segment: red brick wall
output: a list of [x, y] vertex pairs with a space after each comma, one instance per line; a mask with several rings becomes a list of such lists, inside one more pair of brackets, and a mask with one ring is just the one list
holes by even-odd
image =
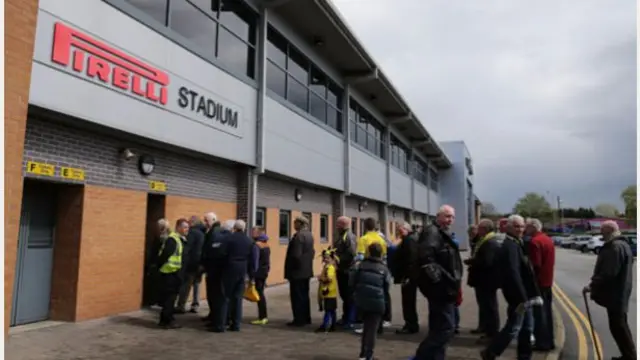
[[142, 293], [147, 193], [143, 192], [93, 186], [85, 186], [84, 200], [77, 297], [76, 321], [107, 316], [140, 309]]
[[5, 338], [9, 327], [12, 302], [12, 295], [16, 261], [18, 231], [22, 194], [23, 181], [21, 172], [29, 90], [38, 4], [38, 0], [5, 0], [4, 4], [5, 12], [5, 47], [4, 51], [5, 59], [5, 112], [4, 121], [5, 143], [5, 159], [4, 187], [5, 201], [4, 208], [5, 216], [4, 220], [5, 236], [5, 273], [4, 284], [5, 306], [4, 310], [5, 320]]

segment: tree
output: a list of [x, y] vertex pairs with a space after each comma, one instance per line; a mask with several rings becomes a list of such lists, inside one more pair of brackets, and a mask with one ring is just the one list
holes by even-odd
[[601, 216], [608, 217], [617, 217], [619, 213], [619, 212], [615, 205], [606, 203], [602, 203], [597, 205], [594, 210], [596, 214]]
[[531, 192], [526, 194], [517, 201], [513, 209], [513, 213], [526, 217], [532, 217], [540, 219], [542, 221], [548, 221], [552, 217], [553, 211], [549, 203], [544, 196], [536, 193]]
[[621, 197], [625, 205], [625, 216], [628, 224], [632, 225], [636, 224], [637, 218], [637, 185], [630, 185], [621, 192]]
[[481, 208], [481, 213], [483, 216], [487, 215], [494, 215], [498, 214], [498, 212], [496, 208], [492, 203], [488, 202], [483, 202]]

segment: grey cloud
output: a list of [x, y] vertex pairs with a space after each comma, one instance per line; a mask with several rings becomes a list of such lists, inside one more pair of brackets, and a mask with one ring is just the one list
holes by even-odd
[[492, 202], [506, 212], [526, 191], [549, 192], [562, 196], [567, 206], [593, 206], [600, 202], [612, 202], [621, 205], [619, 194], [624, 187], [636, 181], [636, 46], [635, 1], [574, 0], [561, 2], [468, 1], [380, 0], [334, 0], [358, 35], [417, 113], [429, 131], [439, 140], [463, 139], [474, 156], [476, 171], [476, 188], [481, 199]]

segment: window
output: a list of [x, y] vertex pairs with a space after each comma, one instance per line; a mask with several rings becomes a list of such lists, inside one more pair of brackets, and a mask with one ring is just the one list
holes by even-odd
[[281, 243], [288, 243], [291, 235], [291, 216], [290, 211], [284, 210], [280, 210], [279, 215], [279, 239]]
[[438, 192], [438, 183], [439, 181], [438, 176], [438, 172], [432, 168], [430, 166], [429, 168], [429, 188], [434, 191]]
[[171, 30], [180, 35], [198, 49], [201, 55], [212, 58], [217, 58], [221, 66], [234, 73], [246, 75], [251, 78], [255, 78], [255, 72], [257, 32], [257, 14], [242, 0], [125, 0], [165, 26], [169, 26]]
[[298, 50], [294, 47], [270, 25], [267, 36], [268, 41], [267, 48], [267, 87], [316, 119], [339, 132], [343, 132], [342, 117], [342, 89]]
[[160, 23], [165, 26], [167, 25], [167, 0], [125, 0], [130, 4], [139, 9], [151, 17], [156, 21]]
[[320, 220], [320, 242], [325, 243], [329, 242], [328, 233], [329, 235], [329, 225], [328, 216], [326, 215], [321, 215]]
[[262, 228], [266, 229], [266, 209], [264, 208], [257, 208], [256, 211], [255, 226], [262, 227]]
[[349, 122], [351, 134], [351, 140], [364, 148], [364, 149], [380, 158], [384, 158], [384, 130], [382, 126], [374, 117], [356, 102], [351, 98], [349, 117]]
[[409, 173], [409, 152], [406, 146], [403, 145], [399, 139], [392, 135], [391, 138], [391, 164], [402, 171], [407, 174]]
[[312, 214], [308, 212], [303, 212], [302, 215], [303, 216], [308, 220], [309, 225], [309, 230], [312, 231], [313, 231], [312, 216]]
[[360, 230], [359, 232], [360, 236], [363, 236], [365, 232], [365, 228], [364, 223], [365, 225], [365, 220], [366, 219], [362, 218], [360, 220]]
[[352, 218], [351, 221], [351, 231], [355, 234], [356, 234], [357, 226], [357, 218]]
[[416, 158], [414, 162], [414, 178], [419, 182], [425, 185], [427, 185], [428, 184], [427, 179], [427, 168], [426, 164], [419, 159]]

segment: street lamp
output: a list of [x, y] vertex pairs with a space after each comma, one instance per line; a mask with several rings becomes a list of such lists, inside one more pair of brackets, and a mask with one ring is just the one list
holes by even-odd
[[[558, 223], [557, 219], [558, 220], [556, 212], [554, 209], [553, 202], [554, 204], [552, 193], [551, 195], [550, 191], [546, 191], [547, 197], [549, 202], [551, 206], [552, 212], [552, 220], [554, 225], [557, 225]], [[558, 211], [560, 210], [559, 208]]]

